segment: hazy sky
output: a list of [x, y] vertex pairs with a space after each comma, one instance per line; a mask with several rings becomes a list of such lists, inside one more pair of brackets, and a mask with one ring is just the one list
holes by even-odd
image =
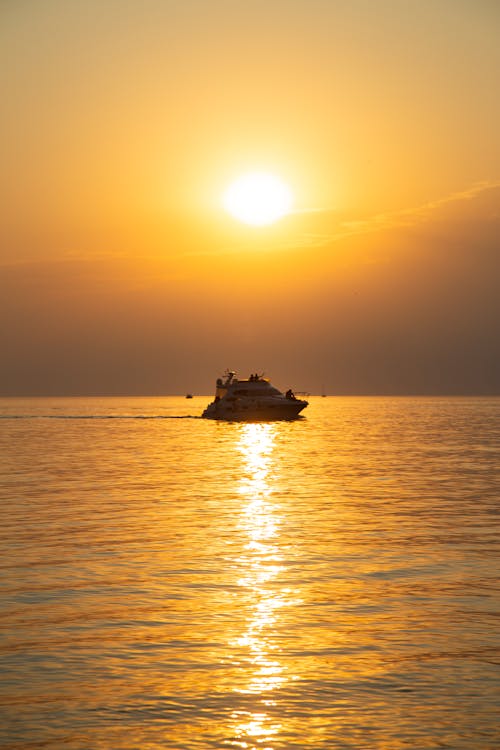
[[[500, 393], [500, 4], [492, 0], [274, 0], [4, 0], [0, 5], [0, 78], [2, 110], [0, 121], [0, 395], [212, 393], [214, 379], [227, 367], [243, 372], [266, 371], [283, 388], [345, 394]], [[248, 227], [224, 213], [221, 195], [231, 180], [253, 169], [264, 169], [285, 179], [295, 195], [294, 212], [269, 227]]]

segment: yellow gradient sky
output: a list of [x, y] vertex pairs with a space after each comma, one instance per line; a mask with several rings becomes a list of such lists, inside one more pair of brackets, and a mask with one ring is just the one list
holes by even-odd
[[[275, 0], [239, 2], [232, 0], [25, 0], [0, 4], [1, 155], [0, 325], [0, 395], [211, 392], [213, 379], [228, 366], [243, 371], [266, 370], [280, 386], [343, 393], [490, 393], [499, 392], [500, 246], [500, 4], [486, 0], [352, 0]], [[222, 192], [242, 173], [259, 168], [286, 180], [295, 195], [294, 213], [267, 227], [250, 227], [227, 215], [222, 206]]]

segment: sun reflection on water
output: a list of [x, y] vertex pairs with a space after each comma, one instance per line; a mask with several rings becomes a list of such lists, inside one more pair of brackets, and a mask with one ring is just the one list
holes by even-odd
[[262, 710], [254, 712], [244, 711], [234, 711], [231, 715], [232, 745], [250, 749], [257, 746], [262, 750], [272, 750], [268, 744], [281, 728], [265, 711], [266, 706], [276, 705], [275, 692], [281, 688], [287, 680], [284, 667], [280, 660], [280, 647], [276, 637], [281, 609], [291, 602], [289, 589], [280, 588], [278, 581], [283, 568], [283, 556], [280, 545], [280, 524], [279, 509], [273, 501], [273, 493], [277, 487], [276, 462], [273, 458], [276, 435], [276, 426], [272, 424], [251, 424], [243, 425], [237, 447], [243, 458], [242, 475], [238, 490], [244, 501], [241, 509], [240, 526], [248, 540], [244, 546], [244, 552], [237, 561], [243, 572], [238, 581], [248, 608], [248, 615], [245, 629], [233, 644], [244, 652], [246, 681], [234, 691], [261, 698]]

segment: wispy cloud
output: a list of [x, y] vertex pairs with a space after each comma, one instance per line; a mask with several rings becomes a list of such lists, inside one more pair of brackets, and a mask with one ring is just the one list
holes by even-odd
[[[439, 209], [475, 199], [485, 192], [500, 187], [500, 181], [481, 181], [463, 190], [454, 192], [448, 195], [421, 205], [392, 212], [386, 212], [359, 219], [347, 220], [340, 219], [332, 231], [320, 233], [304, 233], [301, 238], [300, 246], [318, 247], [350, 237], [400, 227], [411, 227], [426, 222], [436, 215]], [[314, 208], [295, 211], [294, 214], [334, 214], [332, 210]]]

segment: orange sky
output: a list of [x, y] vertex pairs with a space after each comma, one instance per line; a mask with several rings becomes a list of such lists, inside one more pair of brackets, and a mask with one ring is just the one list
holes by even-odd
[[[371, 0], [272, 0], [243, 3], [197, 0], [105, 1], [24, 0], [0, 5], [0, 74], [3, 109], [1, 122], [0, 329], [0, 395], [211, 392], [213, 379], [226, 368], [267, 371], [280, 386], [343, 393], [490, 393], [499, 391], [500, 99], [499, 7], [492, 2]], [[260, 167], [284, 178], [294, 191], [296, 212], [269, 227], [248, 227], [225, 214], [220, 201], [226, 185], [242, 173]]]

